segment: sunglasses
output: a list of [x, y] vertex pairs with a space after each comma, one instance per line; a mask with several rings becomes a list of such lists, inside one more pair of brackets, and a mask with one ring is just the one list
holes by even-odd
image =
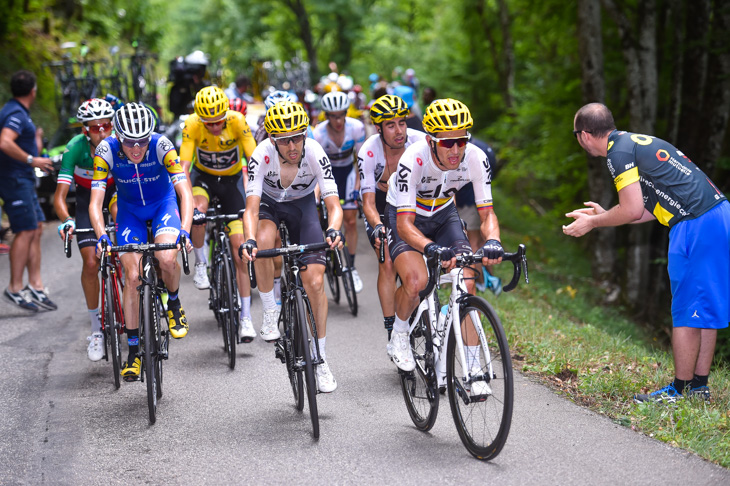
[[307, 134], [301, 133], [303, 134], [299, 134], [286, 137], [271, 137], [274, 142], [275, 143], [280, 146], [288, 146], [290, 142], [296, 144], [302, 142], [305, 138]]
[[579, 133], [583, 132], [590, 133], [591, 133], [592, 135], [593, 131], [583, 130], [573, 130], [573, 133], [576, 139], [577, 139]]
[[451, 149], [455, 144], [459, 148], [464, 147], [471, 137], [471, 134], [466, 134], [468, 135], [464, 137], [446, 138], [438, 138], [432, 137], [432, 140], [434, 140], [438, 146], [448, 149]]
[[147, 145], [151, 142], [151, 137], [152, 136], [140, 139], [135, 139], [123, 138], [122, 143], [125, 147], [132, 148], [138, 146], [142, 147]]
[[112, 124], [108, 122], [100, 125], [92, 125], [86, 126], [86, 129], [91, 133], [97, 134], [101, 132], [110, 132], [112, 127]]
[[225, 117], [224, 119], [218, 121], [212, 122], [203, 122], [206, 127], [216, 127], [221, 125], [225, 123], [226, 121]]

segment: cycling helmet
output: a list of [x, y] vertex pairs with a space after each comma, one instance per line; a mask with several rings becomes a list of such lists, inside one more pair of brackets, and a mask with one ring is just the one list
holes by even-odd
[[450, 99], [439, 99], [432, 102], [426, 110], [423, 120], [423, 126], [426, 132], [432, 134], [442, 132], [455, 130], [468, 129], [473, 126], [473, 121], [469, 109], [461, 102], [457, 100], [448, 98]]
[[218, 121], [224, 117], [229, 107], [229, 101], [223, 90], [216, 86], [209, 86], [201, 89], [196, 95], [194, 106], [195, 113], [205, 122], [209, 122]]
[[112, 119], [114, 116], [114, 109], [110, 103], [102, 99], [93, 98], [85, 101], [81, 104], [77, 111], [76, 117], [77, 121], [84, 123], [94, 120], [103, 119]]
[[388, 94], [380, 97], [373, 103], [370, 109], [370, 117], [373, 124], [377, 125], [383, 123], [384, 121], [399, 117], [406, 117], [409, 115], [410, 111], [405, 101], [401, 98], [397, 96]]
[[126, 139], [131, 139], [135, 140], [150, 137], [155, 127], [155, 120], [151, 111], [143, 105], [138, 103], [127, 103], [114, 114], [114, 128], [117, 137], [122, 143]]
[[264, 123], [265, 129], [269, 135], [274, 135], [286, 133], [306, 128], [309, 124], [309, 118], [303, 107], [298, 103], [290, 101], [283, 101], [276, 104], [269, 108], [266, 114]]
[[265, 106], [268, 111], [273, 105], [282, 101], [288, 101], [297, 102], [298, 98], [293, 94], [286, 91], [277, 90], [272, 92], [264, 101]]
[[340, 91], [340, 86], [335, 82], [328, 82], [323, 88], [325, 93]]
[[235, 111], [239, 112], [246, 115], [247, 111], [247, 103], [243, 99], [239, 98], [236, 98], [229, 100], [229, 109]]
[[350, 100], [347, 94], [341, 91], [333, 91], [324, 95], [321, 100], [321, 107], [326, 112], [337, 112], [346, 111], [350, 104]]

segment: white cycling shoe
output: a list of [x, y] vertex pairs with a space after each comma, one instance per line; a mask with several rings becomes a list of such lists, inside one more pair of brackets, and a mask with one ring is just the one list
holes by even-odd
[[363, 283], [360, 277], [356, 268], [352, 268], [352, 273], [351, 271], [353, 281], [354, 289], [356, 293], [360, 293], [363, 289]]
[[206, 263], [200, 262], [195, 264], [195, 274], [193, 280], [195, 287], [200, 290], [210, 289], [210, 284], [207, 273], [207, 267]]
[[408, 332], [398, 332], [392, 331], [391, 339], [387, 346], [388, 354], [399, 369], [407, 372], [415, 370], [415, 363], [410, 344]]
[[256, 335], [251, 318], [242, 316], [239, 322], [238, 332], [238, 336], [242, 342], [247, 343], [253, 341]]
[[89, 342], [87, 349], [87, 353], [89, 360], [94, 361], [99, 361], [103, 358], [105, 349], [104, 342], [104, 335], [100, 332], [94, 332], [91, 336], [86, 337]]
[[322, 393], [328, 393], [332, 392], [337, 388], [337, 384], [326, 361], [324, 361], [319, 365], [317, 366], [316, 373], [317, 380], [319, 391]]
[[280, 311], [278, 307], [268, 311], [264, 311], [263, 323], [260, 332], [262, 339], [266, 341], [273, 341], [280, 338], [281, 335], [279, 330], [278, 323]]

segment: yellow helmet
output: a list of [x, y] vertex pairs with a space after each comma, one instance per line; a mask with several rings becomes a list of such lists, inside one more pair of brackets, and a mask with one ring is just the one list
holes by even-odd
[[284, 101], [275, 104], [267, 110], [264, 122], [265, 130], [271, 135], [282, 134], [306, 128], [309, 124], [309, 117], [301, 104], [290, 101]]
[[209, 86], [201, 89], [196, 95], [194, 106], [194, 111], [204, 122], [220, 120], [225, 115], [229, 108], [229, 100], [223, 90], [216, 86]]
[[461, 102], [457, 100], [448, 98], [435, 100], [427, 107], [423, 120], [423, 126], [425, 131], [432, 134], [442, 132], [455, 130], [468, 129], [473, 126], [473, 121], [469, 109]]
[[410, 112], [409, 107], [403, 99], [397, 96], [387, 94], [377, 99], [370, 108], [370, 116], [372, 123], [376, 125], [388, 120], [398, 117], [407, 117]]
[[335, 82], [329, 82], [323, 88], [325, 93], [327, 93], [341, 91], [340, 86]]

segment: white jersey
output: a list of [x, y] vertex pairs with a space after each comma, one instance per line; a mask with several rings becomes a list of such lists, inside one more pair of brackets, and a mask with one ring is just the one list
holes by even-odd
[[246, 197], [254, 195], [261, 197], [262, 192], [278, 202], [288, 202], [299, 199], [314, 191], [315, 185], [319, 185], [323, 198], [338, 195], [338, 190], [333, 177], [330, 163], [327, 156], [321, 146], [314, 139], [306, 138], [304, 148], [305, 155], [299, 166], [297, 174], [288, 188], [282, 186], [280, 178], [281, 166], [279, 155], [273, 143], [268, 139], [261, 142], [254, 151], [248, 163], [248, 183], [246, 191]]
[[365, 140], [365, 128], [363, 123], [356, 119], [347, 117], [345, 120], [345, 135], [341, 146], [337, 146], [331, 139], [327, 129], [328, 120], [323, 121], [317, 125], [314, 131], [314, 137], [324, 150], [329, 157], [333, 167], [342, 167], [351, 166], [354, 161], [353, 155], [358, 153]]
[[486, 154], [474, 144], [467, 143], [464, 158], [456, 169], [444, 172], [436, 166], [431, 156], [431, 150], [427, 141], [420, 141], [410, 146], [401, 157], [395, 173], [390, 178], [386, 202], [397, 208], [398, 213], [414, 213], [421, 216], [430, 217], [453, 203], [456, 192], [471, 181], [473, 185], [477, 209], [492, 207], [491, 178], [491, 168]]
[[[377, 185], [386, 170], [386, 159], [382, 140], [380, 134], [374, 134], [365, 141], [358, 154], [358, 167], [361, 186], [360, 193], [375, 193]], [[404, 146], [407, 148], [418, 141], [425, 140], [426, 134], [420, 131], [408, 128], [407, 131], [407, 140]], [[391, 172], [389, 171], [385, 174], [386, 180], [384, 181], [387, 185], [387, 179]]]

